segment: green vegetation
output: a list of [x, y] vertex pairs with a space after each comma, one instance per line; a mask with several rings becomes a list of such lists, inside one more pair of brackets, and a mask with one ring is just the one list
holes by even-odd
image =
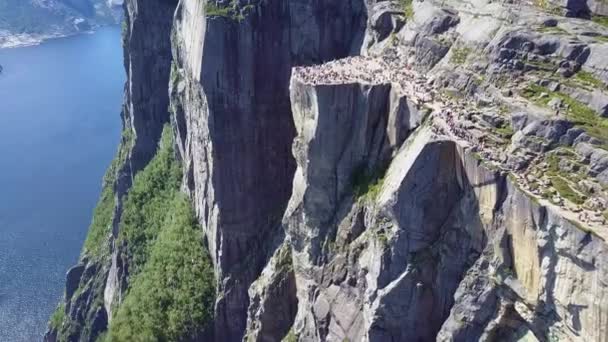
[[180, 75], [179, 74], [179, 69], [175, 61], [172, 61], [171, 63], [170, 78], [170, 83], [171, 85], [175, 85], [179, 79]]
[[592, 21], [598, 24], [608, 27], [608, 16], [593, 16], [592, 19]]
[[[560, 156], [555, 152], [549, 154], [546, 159], [548, 166], [546, 174], [550, 179], [553, 186], [559, 194], [562, 197], [576, 204], [583, 204], [586, 198], [577, 191], [572, 188], [571, 184], [575, 184], [585, 177], [573, 172], [566, 173], [560, 170], [559, 166], [560, 160], [565, 158], [574, 160], [576, 156], [573, 152], [568, 149], [561, 147], [563, 148], [559, 148]], [[544, 192], [544, 197], [550, 197], [552, 194], [548, 192]]]
[[219, 7], [215, 2], [211, 1], [210, 1], [206, 3], [205, 12], [208, 17], [220, 16], [218, 17], [232, 17], [232, 8], [230, 7]]
[[58, 330], [62, 325], [65, 318], [65, 305], [62, 301], [61, 303], [56, 309], [52, 315], [50, 321], [50, 327], [56, 330]]
[[412, 18], [414, 14], [413, 4], [413, 0], [399, 0], [399, 5], [401, 10], [404, 14], [404, 16], [408, 19]]
[[551, 182], [552, 184], [561, 196], [576, 204], [583, 204], [586, 199], [577, 192], [571, 188], [567, 180], [566, 180], [560, 176], [556, 176], [551, 178]]
[[[529, 84], [522, 92], [522, 96], [542, 106], [546, 106], [551, 99], [555, 97], [561, 99], [568, 108], [565, 113], [568, 119], [572, 121], [578, 126], [584, 129], [590, 135], [603, 140], [608, 139], [608, 119], [600, 117], [595, 111], [578, 101], [565, 94], [558, 92], [552, 92], [547, 88], [533, 84]], [[543, 93], [549, 95], [542, 98], [539, 95]]]
[[606, 84], [602, 81], [595, 77], [592, 73], [582, 70], [580, 71], [574, 75], [574, 79], [582, 84], [601, 89], [602, 88], [606, 88]]
[[247, 5], [240, 8], [238, 0], [232, 0], [230, 4], [224, 7], [218, 6], [217, 2], [211, 0], [206, 3], [205, 8], [205, 12], [207, 17], [222, 17], [238, 21], [239, 22], [245, 19], [247, 13], [255, 7], [252, 5]]
[[504, 138], [509, 139], [513, 136], [514, 132], [514, 131], [510, 125], [508, 123], [504, 125], [504, 126], [496, 128], [496, 132]]
[[93, 218], [84, 244], [83, 253], [86, 253], [89, 257], [98, 258], [104, 257], [107, 245], [106, 240], [111, 231], [115, 202], [114, 184], [118, 170], [125, 162], [134, 138], [131, 129], [125, 129], [122, 134], [122, 140], [117, 153], [117, 157], [113, 160], [104, 177], [103, 182], [101, 195], [93, 214]]
[[[115, 198], [113, 188], [113, 182], [109, 183], [106, 182], [103, 186], [102, 192], [99, 200], [94, 212], [92, 221], [84, 244], [84, 248], [83, 252], [92, 257], [99, 257], [103, 256], [106, 250], [106, 239], [111, 230], [112, 221], [115, 203]], [[110, 168], [107, 174], [114, 171]], [[108, 178], [112, 176], [105, 176]]]
[[291, 249], [288, 244], [284, 244], [279, 251], [277, 256], [276, 267], [278, 273], [287, 273], [292, 271], [293, 267], [291, 252]]
[[399, 39], [396, 33], [392, 32], [389, 37], [391, 45], [391, 46], [395, 47], [398, 46], [399, 42]]
[[459, 48], [454, 48], [452, 49], [452, 53], [450, 58], [450, 62], [454, 64], [459, 65], [463, 64], [466, 60], [471, 51], [471, 49], [467, 47], [461, 47]]
[[537, 31], [544, 33], [553, 34], [568, 34], [568, 32], [561, 28], [557, 26], [546, 26], [542, 25], [537, 28]]
[[290, 329], [287, 335], [283, 338], [282, 342], [297, 342], [298, 340], [298, 339], [294, 332], [293, 333], [293, 329], [294, 328]]
[[165, 128], [157, 154], [147, 167], [136, 175], [132, 187], [124, 200], [118, 244], [126, 244], [127, 257], [130, 262], [130, 272], [133, 276], [138, 273], [147, 259], [151, 248], [163, 225], [165, 216], [171, 209], [173, 199], [178, 191], [182, 176], [181, 167], [175, 159], [173, 145], [173, 138], [169, 128]]
[[365, 166], [363, 166], [355, 171], [352, 177], [353, 191], [357, 198], [366, 198], [374, 200], [378, 197], [382, 188], [387, 167], [382, 167], [370, 173]]
[[176, 195], [171, 201], [162, 229], [151, 249], [149, 259], [143, 267], [140, 274], [133, 280], [125, 300], [113, 320], [106, 341], [177, 341], [194, 339], [212, 321], [214, 300], [215, 296], [213, 271], [202, 242], [202, 231], [197, 225], [188, 200], [182, 195]]
[[555, 64], [550, 61], [534, 60], [525, 60], [526, 64], [533, 66], [539, 69], [545, 70], [549, 70], [553, 71], [557, 68]]
[[118, 245], [124, 246], [129, 261], [131, 282], [123, 303], [115, 314], [104, 341], [175, 341], [195, 339], [212, 320], [215, 297], [215, 283], [212, 267], [203, 243], [202, 230], [198, 227], [188, 199], [179, 190], [181, 167], [175, 157], [171, 129], [166, 125], [156, 157], [135, 178], [132, 188], [125, 199]]

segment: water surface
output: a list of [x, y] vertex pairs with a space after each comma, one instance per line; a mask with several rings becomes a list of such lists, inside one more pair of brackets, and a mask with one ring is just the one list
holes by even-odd
[[37, 46], [12, 49], [0, 49], [0, 63], [4, 68], [0, 80], [0, 342], [39, 341], [46, 328], [46, 323], [63, 293], [66, 270], [77, 261], [100, 189], [102, 177], [116, 150], [120, 129], [120, 110], [124, 77], [119, 27], [108, 27], [94, 33], [52, 40]]

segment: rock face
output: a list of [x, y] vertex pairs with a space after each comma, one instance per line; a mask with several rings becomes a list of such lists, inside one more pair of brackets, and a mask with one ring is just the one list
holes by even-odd
[[124, 59], [127, 76], [122, 114], [123, 134], [118, 154], [106, 177], [104, 187], [109, 187], [112, 199], [108, 239], [100, 256], [90, 256], [88, 251], [84, 251], [79, 265], [71, 269], [67, 275], [65, 300], [65, 315], [71, 319], [61, 327], [50, 328], [44, 340], [94, 341], [99, 334], [105, 331], [112, 316], [112, 308], [120, 304], [124, 293], [128, 286], [128, 262], [121, 257], [120, 246], [115, 245], [122, 209], [123, 198], [131, 186], [134, 175], [146, 166], [154, 156], [163, 127], [170, 119], [168, 110], [169, 96], [167, 89], [171, 67], [171, 45], [170, 36], [173, 14], [178, 1], [164, 0], [147, 1], [129, 0], [124, 2], [125, 26], [123, 33]]
[[260, 274], [268, 258], [269, 242], [276, 233], [291, 190], [294, 165], [290, 152], [290, 144], [295, 134], [292, 120], [288, 89], [291, 66], [318, 63], [358, 52], [365, 28], [366, 12], [363, 1], [338, 2], [300, 1], [257, 1], [239, 11], [242, 17], [206, 14], [204, 1], [183, 0], [177, 9], [173, 41], [176, 69], [171, 91], [180, 152], [186, 168], [185, 189], [191, 194], [197, 214], [205, 231], [215, 265], [220, 296], [217, 301], [215, 327], [216, 341], [240, 341], [246, 328], [246, 314], [249, 303], [248, 288]]
[[[377, 109], [367, 104], [379, 101], [369, 92], [359, 92], [359, 96], [350, 95], [357, 85], [307, 87], [296, 82], [291, 88], [295, 122], [298, 129], [294, 150], [298, 164], [292, 197], [284, 219], [292, 246], [299, 307], [293, 329], [302, 341], [373, 341], [434, 340], [467, 341], [515, 340], [528, 330], [540, 340], [552, 335], [561, 340], [576, 340], [580, 335], [599, 341], [605, 340], [603, 316], [597, 313], [607, 310], [604, 261], [607, 246], [603, 240], [567, 221], [551, 209], [536, 203], [501, 173], [488, 169], [454, 142], [437, 139], [428, 128], [420, 128], [397, 153], [384, 177], [382, 189], [376, 196], [353, 199], [347, 179], [356, 170], [357, 160], [374, 161], [374, 157], [361, 151], [377, 146], [375, 139], [383, 134], [363, 134], [371, 126], [384, 132], [384, 126], [366, 118]], [[361, 122], [362, 128], [352, 127], [340, 135], [334, 128]], [[360, 110], [352, 110], [341, 103], [345, 98]]]
[[[208, 1], [194, 0], [126, 0], [125, 65], [128, 75], [123, 113], [125, 132], [111, 183], [113, 203], [104, 258], [87, 255], [67, 275], [63, 326], [50, 329], [45, 340], [94, 341], [111, 323], [130, 287], [129, 260], [118, 241], [123, 195], [128, 194], [135, 175], [153, 159], [164, 124], [170, 121], [183, 173], [181, 189], [191, 201], [211, 256], [217, 282], [212, 329], [204, 332], [205, 340], [224, 341], [608, 341], [608, 289], [604, 214], [608, 219], [608, 160], [606, 156], [606, 71], [604, 38], [608, 31], [593, 23], [560, 17], [530, 5], [489, 2], [423, 2], [287, 0]], [[548, 2], [577, 17], [601, 13], [601, 4]], [[587, 12], [574, 9], [578, 5], [590, 7]], [[594, 221], [583, 220], [592, 211]]]

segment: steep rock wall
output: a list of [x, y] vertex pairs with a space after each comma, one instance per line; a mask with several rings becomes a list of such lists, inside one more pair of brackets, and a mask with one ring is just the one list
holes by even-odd
[[[86, 248], [86, 243], [78, 265], [67, 272], [66, 291], [61, 307], [66, 313], [61, 327], [51, 327], [45, 336], [46, 341], [94, 341], [99, 334], [106, 330], [112, 315], [112, 308], [120, 303], [128, 284], [128, 261], [120, 258], [120, 249], [114, 242], [117, 237], [122, 210], [123, 197], [131, 186], [135, 174], [144, 168], [154, 156], [164, 125], [170, 118], [168, 110], [169, 98], [167, 89], [171, 63], [171, 46], [170, 35], [176, 1], [170, 0], [126, 0], [124, 4], [125, 21], [123, 32], [124, 63], [127, 76], [122, 114], [123, 132], [119, 150], [104, 180], [104, 190], [87, 239], [93, 241], [92, 235], [97, 235], [95, 251]], [[94, 232], [95, 220], [107, 225]]]
[[294, 167], [289, 148], [294, 135], [288, 88], [291, 66], [317, 63], [357, 53], [361, 44], [366, 21], [366, 9], [363, 1], [338, 2], [312, 1], [271, 1], [237, 2], [236, 10], [220, 15], [210, 10], [226, 5], [193, 0], [182, 0], [178, 6], [173, 34], [173, 48], [176, 66], [172, 84], [172, 103], [182, 158], [185, 164], [185, 188], [190, 193], [207, 238], [217, 273], [219, 295], [216, 307], [215, 328], [217, 341], [240, 341], [245, 330], [249, 300], [247, 292], [250, 285], [258, 277], [272, 252], [271, 247], [290, 193]]
[[311, 86], [294, 79], [291, 86], [293, 111], [298, 133], [294, 143], [294, 153], [298, 164], [292, 196], [284, 220], [293, 255], [293, 265], [297, 289], [298, 311], [292, 330], [300, 341], [395, 341], [411, 340], [472, 341], [517, 340], [524, 337], [530, 340], [604, 341], [607, 284], [604, 280], [606, 244], [603, 239], [563, 218], [558, 208], [543, 200], [540, 204], [523, 191], [505, 174], [480, 161], [473, 152], [451, 140], [446, 140], [424, 125], [411, 135], [397, 152], [386, 172], [376, 184], [377, 189], [361, 195], [357, 189], [360, 185], [347, 181], [357, 170], [358, 160], [374, 163], [378, 137], [386, 135], [387, 107], [371, 105], [391, 99], [387, 94], [367, 85], [347, 84]]

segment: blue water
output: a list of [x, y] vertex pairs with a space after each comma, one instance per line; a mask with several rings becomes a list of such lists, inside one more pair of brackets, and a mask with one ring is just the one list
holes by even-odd
[[100, 190], [102, 177], [116, 150], [120, 132], [120, 114], [124, 77], [119, 27], [109, 27], [94, 33], [47, 41], [39, 46], [0, 50], [0, 63], [4, 68], [0, 81], [0, 342], [39, 341], [46, 328], [47, 321], [63, 293], [65, 273], [77, 261]]

